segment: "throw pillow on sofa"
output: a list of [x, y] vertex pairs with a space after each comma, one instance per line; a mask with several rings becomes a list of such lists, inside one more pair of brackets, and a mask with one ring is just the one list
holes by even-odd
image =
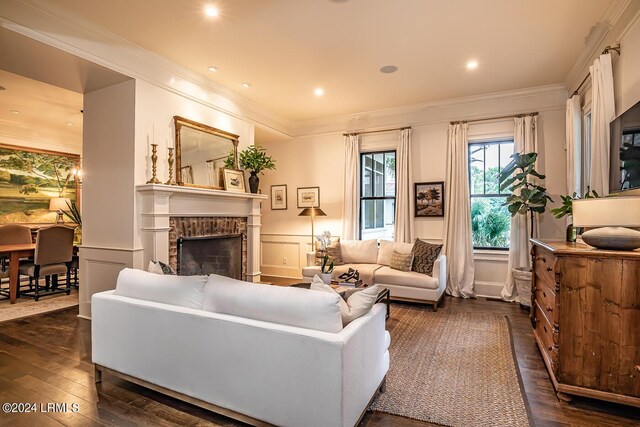
[[413, 263], [413, 271], [431, 276], [433, 273], [433, 266], [441, 251], [443, 245], [433, 244], [423, 241], [417, 238], [413, 247], [412, 252], [414, 256]]
[[345, 240], [341, 241], [341, 250], [343, 262], [347, 264], [376, 264], [378, 253], [378, 246], [377, 239], [372, 239], [370, 240]]
[[341, 249], [340, 239], [339, 237], [334, 240], [332, 238], [332, 242], [323, 253], [322, 249], [317, 248], [315, 257], [316, 259], [315, 265], [322, 265], [322, 262], [324, 255], [328, 255], [329, 257], [328, 263], [334, 262], [334, 266], [337, 265], [343, 265], [344, 263], [342, 258]]
[[[340, 308], [343, 326], [345, 326], [354, 320], [364, 315], [370, 311], [375, 303], [379, 292], [379, 285], [375, 285], [363, 289], [354, 293], [345, 300], [340, 297]], [[310, 287], [311, 290], [339, 295], [332, 287], [324, 283], [318, 275], [315, 275]]]
[[406, 254], [394, 251], [392, 255], [389, 267], [393, 269], [406, 272], [410, 272], [412, 270], [413, 260], [414, 256], [413, 253], [408, 253]]
[[187, 276], [165, 275], [157, 274], [129, 268], [125, 268], [119, 273], [114, 294], [121, 296], [179, 306], [198, 309], [202, 309], [205, 285], [207, 281], [207, 276]]
[[158, 261], [150, 260], [147, 270], [147, 272], [163, 275], [177, 275], [176, 271], [172, 267], [165, 263]]

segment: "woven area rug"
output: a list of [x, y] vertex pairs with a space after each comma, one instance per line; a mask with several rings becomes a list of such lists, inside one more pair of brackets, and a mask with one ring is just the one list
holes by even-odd
[[37, 302], [30, 298], [18, 298], [16, 304], [11, 305], [8, 299], [0, 301], [0, 322], [6, 321], [65, 308], [79, 305], [79, 300], [78, 291], [74, 289], [70, 295], [59, 294], [43, 297]]
[[369, 409], [447, 426], [530, 426], [527, 404], [513, 348], [509, 322], [506, 317], [492, 314], [431, 312], [428, 308], [394, 304], [391, 308], [391, 316], [386, 325], [391, 335], [390, 357], [391, 363], [387, 378], [385, 393], [380, 393]]

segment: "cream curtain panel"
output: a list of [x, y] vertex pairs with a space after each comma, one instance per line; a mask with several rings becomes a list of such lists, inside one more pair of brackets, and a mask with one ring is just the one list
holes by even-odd
[[467, 136], [468, 124], [463, 123], [449, 125], [447, 152], [445, 201], [444, 244], [444, 252], [447, 258], [447, 278], [446, 293], [453, 296], [467, 298], [475, 297], [474, 288], [474, 267], [470, 204], [470, 196], [468, 170], [468, 145]]
[[579, 95], [573, 95], [566, 103], [566, 153], [567, 175], [567, 194], [571, 195], [575, 192], [579, 194], [583, 193], [581, 186], [581, 180], [582, 140], [582, 126], [581, 99]]
[[[525, 267], [530, 265], [530, 257], [529, 234], [530, 230], [529, 221], [529, 215], [522, 215], [518, 214], [511, 218], [511, 232], [509, 254], [507, 270], [507, 277], [501, 295], [504, 300], [509, 301], [517, 301], [517, 292], [512, 273], [512, 269], [516, 267]], [[534, 152], [538, 152], [537, 120], [537, 116], [515, 117], [514, 143], [514, 152], [525, 153]], [[534, 235], [537, 235], [538, 223], [536, 214], [534, 221]]]
[[345, 146], [345, 169], [343, 194], [342, 231], [341, 235], [344, 240], [354, 240], [358, 238], [359, 226], [359, 192], [358, 188], [359, 178], [360, 146], [359, 148], [360, 140], [359, 135], [347, 135], [344, 140]]
[[401, 131], [397, 149], [396, 164], [396, 201], [395, 224], [395, 241], [399, 242], [412, 243], [414, 239], [414, 223], [412, 215], [411, 180], [412, 175], [411, 160], [411, 129], [406, 128]]
[[615, 117], [614, 93], [611, 54], [604, 54], [595, 60], [590, 70], [592, 85], [592, 100], [591, 115], [590, 168], [589, 185], [591, 190], [595, 190], [600, 196], [609, 195], [610, 140], [610, 123]]

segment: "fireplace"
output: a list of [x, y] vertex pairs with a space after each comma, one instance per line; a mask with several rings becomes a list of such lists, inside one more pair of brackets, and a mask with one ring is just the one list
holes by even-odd
[[243, 259], [242, 248], [243, 234], [233, 234], [235, 235], [188, 237], [182, 237], [177, 240], [178, 258], [177, 269], [178, 275], [201, 275], [216, 274], [240, 280], [242, 280], [242, 271]]

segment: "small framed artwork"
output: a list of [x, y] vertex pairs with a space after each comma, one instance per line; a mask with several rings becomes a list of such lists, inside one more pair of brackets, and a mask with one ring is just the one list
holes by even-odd
[[297, 208], [311, 208], [320, 206], [319, 193], [319, 187], [305, 187], [301, 188], [297, 188]]
[[230, 169], [224, 168], [223, 170], [224, 186], [224, 190], [232, 192], [239, 192], [243, 193], [246, 192], [244, 174], [242, 170]]
[[444, 182], [428, 182], [426, 183], [415, 183], [415, 217], [444, 217]]
[[271, 210], [287, 210], [287, 185], [271, 185]]

